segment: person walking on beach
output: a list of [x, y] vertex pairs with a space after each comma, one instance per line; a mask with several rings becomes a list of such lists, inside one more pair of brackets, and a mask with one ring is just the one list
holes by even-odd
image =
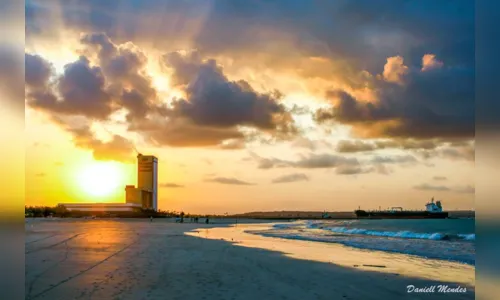
[[153, 222], [153, 216], [150, 216], [150, 222]]

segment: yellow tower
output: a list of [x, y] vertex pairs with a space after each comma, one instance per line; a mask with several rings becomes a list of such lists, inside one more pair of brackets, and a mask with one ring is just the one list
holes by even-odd
[[142, 204], [144, 208], [154, 209], [156, 211], [158, 208], [157, 201], [158, 179], [158, 161], [157, 157], [150, 155], [144, 155], [140, 154], [137, 156], [138, 162], [138, 180], [137, 189], [141, 191]]

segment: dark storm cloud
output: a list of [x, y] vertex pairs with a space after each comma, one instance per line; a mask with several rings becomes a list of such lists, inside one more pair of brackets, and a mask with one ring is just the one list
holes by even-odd
[[[180, 48], [187, 45], [209, 55], [240, 53], [262, 55], [269, 55], [265, 62], [279, 64], [295, 51], [298, 55], [323, 57], [347, 62], [357, 68], [370, 71], [383, 65], [386, 57], [400, 55], [408, 58], [415, 65], [423, 53], [432, 52], [441, 57], [447, 57], [452, 64], [473, 65], [474, 53], [474, 3], [470, 1], [402, 1], [322, 1], [252, 1], [236, 0], [208, 1], [199, 0], [195, 1], [126, 0], [111, 4], [105, 1], [30, 1], [26, 2], [27, 39], [42, 34], [48, 35], [59, 30], [56, 26], [59, 16], [64, 26], [77, 32], [88, 31], [106, 32], [112, 38], [121, 41], [136, 41], [148, 46], [162, 48], [169, 47]], [[283, 55], [283, 45], [289, 46], [287, 55]], [[248, 59], [243, 55], [234, 57], [242, 61]], [[303, 70], [305, 76], [312, 75]]]
[[258, 93], [245, 81], [231, 81], [224, 75], [222, 67], [218, 66], [215, 60], [202, 61], [195, 52], [188, 55], [182, 55], [176, 52], [168, 54], [164, 58], [167, 66], [173, 69], [173, 78], [174, 84], [184, 86], [187, 98], [178, 100], [173, 103], [173, 114], [188, 118], [195, 124], [200, 125], [226, 128], [239, 125], [250, 126], [265, 130], [288, 132], [293, 129], [291, 116], [278, 101], [281, 97], [281, 93], [275, 92], [266, 94]]
[[[90, 118], [99, 119], [106, 119], [113, 111], [111, 106], [112, 98], [105, 88], [105, 78], [100, 67], [91, 66], [89, 61], [86, 57], [82, 56], [77, 61], [65, 65], [63, 74], [58, 79], [55, 89], [59, 95], [56, 95], [47, 82], [46, 72], [42, 67], [49, 64], [43, 61], [38, 57], [26, 53], [26, 59], [29, 63], [25, 71], [27, 77], [31, 81], [27, 81], [29, 92], [27, 93], [28, 105], [34, 108], [43, 110], [49, 113], [58, 113], [68, 115], [82, 115]], [[46, 86], [39, 86], [45, 82]]]
[[[182, 49], [197, 49], [202, 57], [228, 57], [235, 66], [248, 66], [259, 69], [266, 68], [296, 73], [307, 79], [323, 78], [359, 89], [367, 87], [376, 91], [379, 101], [370, 104], [341, 92], [336, 92], [340, 99], [333, 110], [322, 110], [316, 114], [319, 121], [334, 119], [354, 127], [366, 136], [427, 139], [436, 138], [472, 138], [474, 133], [474, 104], [473, 100], [474, 58], [474, 3], [470, 1], [354, 1], [343, 0], [331, 2], [301, 1], [190, 1], [128, 0], [112, 4], [105, 1], [31, 1], [26, 2], [27, 42], [46, 37], [53, 38], [64, 28], [76, 32], [103, 32], [117, 43], [131, 41], [144, 48], [156, 48], [166, 52]], [[200, 126], [224, 127], [224, 134], [218, 131], [216, 137], [204, 140], [203, 145], [218, 145], [222, 141], [219, 137], [236, 136], [237, 132], [227, 126], [248, 125], [265, 130], [292, 132], [289, 118], [275, 102], [277, 95], [256, 93], [242, 81], [231, 81], [217, 73], [215, 61], [203, 61], [203, 73], [200, 73], [200, 64], [186, 63], [184, 58], [177, 69], [176, 82], [182, 85], [189, 96], [185, 99], [178, 99], [174, 109], [164, 114], [183, 117], [182, 124], [188, 124], [193, 137], [205, 132], [193, 133]], [[397, 55], [403, 57], [408, 73], [400, 76], [407, 83], [403, 85], [382, 80], [360, 78], [359, 72], [365, 70], [374, 75], [381, 73], [387, 59]], [[161, 134], [163, 127], [149, 134], [162, 143], [178, 146], [197, 144], [192, 140], [185, 140], [178, 136], [172, 141]], [[443, 66], [421, 72], [422, 56], [433, 53]], [[313, 64], [299, 62], [312, 57], [321, 58], [335, 66], [320, 68]], [[139, 92], [124, 102], [138, 104]], [[95, 41], [102, 37], [95, 36], [92, 43], [97, 44], [106, 40]], [[192, 74], [201, 78], [193, 83]], [[258, 118], [248, 106], [259, 112]], [[240, 99], [236, 103], [227, 99]], [[144, 124], [134, 124], [136, 129]]]
[[378, 102], [367, 102], [357, 99], [345, 92], [338, 90], [329, 92], [327, 96], [333, 101], [333, 109], [321, 109], [316, 112], [315, 119], [321, 123], [332, 120], [351, 125], [366, 137], [383, 137], [429, 139], [438, 138], [447, 139], [466, 138], [470, 139], [474, 137], [475, 130], [474, 93], [474, 75], [473, 66], [447, 67], [445, 62], [445, 66], [424, 71], [415, 69], [405, 75], [404, 84], [386, 82], [376, 79], [378, 90]]
[[[148, 141], [158, 146], [193, 147], [219, 146], [224, 149], [244, 146], [242, 141], [247, 139], [239, 129], [240, 126], [252, 127], [280, 139], [287, 138], [297, 133], [291, 116], [279, 102], [281, 96], [278, 92], [266, 93], [258, 93], [245, 81], [231, 81], [225, 76], [221, 67], [216, 64], [215, 60], [202, 60], [195, 52], [185, 56], [175, 53], [166, 54], [163, 66], [173, 72], [173, 82], [186, 93], [186, 99], [174, 99], [171, 108], [159, 102], [156, 91], [145, 69], [147, 58], [138, 47], [131, 43], [115, 44], [103, 33], [82, 34], [80, 41], [85, 47], [79, 60], [66, 65], [63, 74], [59, 76], [53, 75], [50, 81], [50, 64], [38, 56], [26, 54], [27, 68], [28, 105], [46, 112], [64, 115], [81, 116], [91, 119], [107, 120], [114, 111], [124, 108], [128, 111], [126, 122], [129, 130], [140, 134]], [[90, 60], [95, 58], [98, 64], [91, 64]]]
[[274, 50], [268, 41], [274, 37], [277, 42], [284, 38], [280, 33], [288, 34], [297, 52], [333, 58], [342, 58], [354, 63], [360, 68], [369, 70], [383, 63], [385, 57], [396, 55], [411, 56], [415, 63], [418, 59], [418, 52], [437, 50], [439, 56], [447, 56], [455, 63], [464, 63], [473, 64], [474, 50], [474, 5], [469, 1], [452, 1], [448, 2], [422, 1], [415, 3], [408, 1], [337, 1], [333, 2], [281, 1], [254, 1], [215, 1], [196, 41], [197, 48], [215, 52], [228, 52], [232, 49], [244, 48]]
[[171, 107], [157, 107], [152, 110], [162, 117], [149, 121], [145, 120], [130, 127], [130, 130], [139, 132], [158, 145], [165, 145], [179, 147], [198, 147], [217, 146], [223, 149], [229, 149], [243, 148], [245, 143], [249, 138], [239, 130], [240, 126], [252, 127], [280, 139], [286, 139], [297, 134], [297, 130], [294, 125], [291, 116], [279, 102], [281, 96], [278, 92], [266, 93], [258, 93], [245, 81], [231, 81], [226, 77], [221, 66], [217, 65], [215, 60], [202, 60], [198, 53], [192, 52], [184, 55], [174, 52], [163, 56], [163, 68], [172, 72], [172, 84], [185, 92], [185, 98], [173, 99]]
[[205, 180], [208, 182], [211, 182], [223, 184], [232, 185], [255, 185], [252, 183], [246, 182], [235, 178], [218, 177], [214, 178]]
[[102, 68], [108, 82], [110, 86], [109, 90], [112, 91], [118, 102], [121, 106], [127, 109], [128, 113], [127, 118], [129, 122], [133, 122], [146, 116], [152, 110], [157, 99], [157, 94], [155, 89], [152, 85], [152, 80], [147, 74], [145, 70], [147, 62], [147, 57], [137, 46], [130, 42], [119, 45], [115, 45], [105, 33], [90, 33], [82, 35], [80, 42], [89, 48], [85, 50], [90, 55], [97, 53], [99, 64]]
[[44, 88], [47, 84], [54, 71], [50, 63], [38, 55], [25, 54], [25, 82], [29, 87], [38, 88]]
[[302, 173], [293, 173], [295, 174], [284, 175], [279, 177], [272, 180], [272, 183], [288, 183], [302, 181], [308, 181], [309, 179], [310, 178], [306, 175]]

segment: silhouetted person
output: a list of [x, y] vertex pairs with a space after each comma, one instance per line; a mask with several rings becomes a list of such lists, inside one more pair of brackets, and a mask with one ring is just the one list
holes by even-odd
[[153, 220], [153, 218], [154, 217], [150, 216], [150, 222], [154, 221]]
[[208, 224], [209, 224], [209, 218], [207, 216], [205, 223]]

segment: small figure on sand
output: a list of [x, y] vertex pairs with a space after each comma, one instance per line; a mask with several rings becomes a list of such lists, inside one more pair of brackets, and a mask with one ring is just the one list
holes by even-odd
[[153, 222], [153, 216], [150, 216], [150, 222]]
[[207, 217], [205, 221], [206, 224], [209, 224], [209, 218]]

